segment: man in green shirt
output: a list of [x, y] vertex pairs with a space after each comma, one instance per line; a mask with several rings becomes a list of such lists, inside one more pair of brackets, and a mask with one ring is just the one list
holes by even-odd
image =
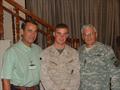
[[39, 90], [39, 86], [40, 76], [40, 58], [41, 48], [33, 43], [35, 41], [37, 34], [37, 28], [38, 30], [37, 24], [33, 21], [26, 21], [22, 28], [23, 28], [22, 33], [22, 40], [18, 42], [11, 47], [7, 49], [3, 57], [3, 66], [1, 74], [3, 89], [4, 90]]

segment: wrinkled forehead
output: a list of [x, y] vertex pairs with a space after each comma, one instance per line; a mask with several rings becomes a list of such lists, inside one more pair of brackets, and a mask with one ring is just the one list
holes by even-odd
[[32, 23], [28, 22], [28, 24], [27, 22], [25, 28], [34, 28], [32, 27], [37, 28], [37, 25], [36, 25]]
[[81, 33], [82, 33], [87, 30], [87, 31], [96, 32], [98, 31], [96, 29], [93, 25], [89, 24], [87, 25], [83, 25], [83, 27], [81, 29]]
[[93, 28], [87, 27], [88, 28], [84, 28], [83, 31], [84, 34], [92, 33], [96, 32]]

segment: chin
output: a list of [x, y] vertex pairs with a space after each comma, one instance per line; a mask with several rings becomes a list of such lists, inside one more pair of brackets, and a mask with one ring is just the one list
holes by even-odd
[[30, 44], [34, 43], [34, 41], [29, 41]]
[[58, 43], [59, 45], [63, 45], [65, 43]]

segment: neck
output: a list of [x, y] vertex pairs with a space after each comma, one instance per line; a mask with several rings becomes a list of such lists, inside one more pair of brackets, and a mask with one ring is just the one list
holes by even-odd
[[86, 45], [87, 48], [89, 48], [93, 47], [93, 45]]
[[92, 43], [94, 44], [86, 44], [87, 49], [88, 48], [92, 48], [95, 44], [97, 42]]
[[64, 49], [65, 48], [65, 44], [60, 44], [54, 43], [55, 48], [58, 49]]
[[31, 44], [26, 42], [27, 41], [22, 40], [23, 42], [26, 46], [31, 47]]

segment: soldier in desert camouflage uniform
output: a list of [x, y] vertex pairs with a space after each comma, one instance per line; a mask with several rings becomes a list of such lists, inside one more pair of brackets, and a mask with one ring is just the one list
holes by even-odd
[[110, 47], [105, 45], [101, 43], [96, 41], [97, 35], [97, 33], [95, 27], [89, 24], [88, 25], [84, 25], [81, 31], [82, 33], [82, 37], [85, 42], [85, 45], [81, 46], [79, 50], [80, 56], [81, 65], [80, 74], [81, 79], [80, 82], [80, 90], [110, 90], [111, 87], [111, 90], [120, 90], [120, 80], [119, 78], [120, 74], [120, 70], [119, 68], [114, 66], [114, 62], [117, 60], [113, 51]]
[[45, 89], [46, 90], [78, 90], [80, 81], [80, 69], [79, 56], [77, 51], [69, 46], [65, 44], [66, 40], [68, 36], [68, 26], [67, 26], [64, 24], [58, 24], [56, 27], [54, 34], [55, 40], [54, 44], [53, 45], [49, 47], [44, 50], [41, 57], [42, 57], [41, 68], [41, 80], [43, 85]]

